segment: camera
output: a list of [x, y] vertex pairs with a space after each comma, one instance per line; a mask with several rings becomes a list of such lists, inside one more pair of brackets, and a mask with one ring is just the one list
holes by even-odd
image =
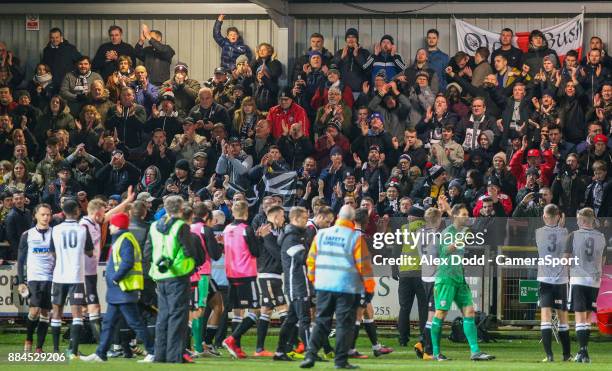
[[156, 263], [156, 265], [160, 273], [165, 274], [170, 268], [173, 264], [173, 260], [171, 258], [163, 256]]

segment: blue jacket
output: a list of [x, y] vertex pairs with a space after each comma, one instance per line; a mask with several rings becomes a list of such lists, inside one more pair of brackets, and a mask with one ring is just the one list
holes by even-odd
[[[107, 302], [113, 304], [134, 303], [138, 302], [139, 296], [139, 291], [133, 291], [123, 292], [115, 282], [119, 282], [130, 270], [134, 264], [134, 248], [131, 242], [126, 237], [121, 244], [120, 250], [121, 262], [117, 271], [115, 271], [114, 266], [113, 254], [112, 253], [106, 266], [106, 274], [105, 274], [107, 286], [106, 298]], [[118, 232], [112, 235], [112, 243], [114, 243], [118, 237], [125, 233], [130, 231], [127, 230], [119, 230]]]
[[135, 94], [135, 99], [136, 103], [144, 107], [147, 114], [147, 118], [151, 116], [152, 108], [153, 104], [157, 104], [159, 91], [158, 87], [149, 81], [146, 90], [141, 87], [136, 81], [131, 84], [134, 90]]
[[407, 66], [399, 54], [392, 55], [385, 53], [381, 51], [378, 55], [372, 54], [369, 57], [364, 66], [367, 68], [371, 68], [371, 81], [372, 85], [379, 70], [385, 70], [386, 81], [391, 81], [396, 75], [405, 70]]
[[438, 49], [434, 51], [428, 51], [428, 63], [429, 67], [435, 71], [439, 77], [439, 84], [440, 86], [439, 91], [445, 91], [447, 83], [445, 77], [446, 75], [444, 71], [448, 65], [450, 60], [449, 56], [445, 53]]
[[235, 43], [231, 43], [228, 38], [222, 36], [221, 31], [222, 22], [217, 20], [215, 23], [213, 30], [213, 36], [218, 45], [221, 47], [221, 66], [230, 71], [234, 68], [237, 57], [243, 54], [247, 56], [250, 62], [252, 59], [252, 54], [250, 48], [245, 44], [241, 36]]

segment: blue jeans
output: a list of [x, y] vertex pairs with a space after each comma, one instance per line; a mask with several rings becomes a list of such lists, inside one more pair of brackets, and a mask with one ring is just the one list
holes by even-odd
[[100, 358], [106, 360], [106, 354], [111, 344], [114, 327], [116, 326], [119, 314], [122, 314], [129, 327], [133, 329], [139, 339], [143, 341], [146, 351], [150, 354], [154, 354], [154, 340], [149, 337], [146, 327], [140, 315], [137, 303], [110, 304], [110, 302], [107, 307], [107, 311], [104, 316], [100, 338], [100, 342], [96, 350], [96, 352]]

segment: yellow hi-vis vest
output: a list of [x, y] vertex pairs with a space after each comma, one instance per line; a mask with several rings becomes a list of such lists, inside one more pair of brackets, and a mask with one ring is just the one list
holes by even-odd
[[144, 281], [142, 265], [142, 258], [140, 246], [134, 235], [130, 232], [125, 232], [115, 240], [112, 246], [113, 259], [115, 272], [119, 269], [121, 261], [120, 248], [124, 239], [128, 239], [132, 243], [134, 251], [134, 264], [130, 270], [118, 283], [119, 286], [122, 291], [144, 290]]

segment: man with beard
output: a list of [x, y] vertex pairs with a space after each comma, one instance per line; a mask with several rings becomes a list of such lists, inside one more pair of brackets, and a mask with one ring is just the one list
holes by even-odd
[[436, 73], [439, 77], [439, 91], [445, 90], [447, 82], [445, 78], [443, 78], [444, 74], [444, 70], [449, 62], [449, 56], [438, 48], [439, 34], [438, 29], [429, 29], [427, 32], [426, 37], [428, 57], [428, 62], [431, 68], [433, 68]]
[[52, 137], [47, 140], [46, 145], [46, 154], [44, 159], [37, 164], [36, 169], [36, 173], [43, 178], [43, 183], [45, 186], [49, 184], [56, 179], [59, 167], [64, 160], [59, 151], [59, 143], [58, 138]]
[[492, 116], [488, 115], [486, 111], [487, 107], [485, 103], [485, 99], [481, 97], [476, 97], [472, 102], [471, 115], [461, 120], [456, 130], [459, 141], [465, 150], [471, 150], [477, 148], [478, 146], [477, 140], [481, 132], [487, 130], [491, 130], [498, 138], [501, 133]]
[[380, 147], [374, 145], [370, 146], [366, 163], [362, 165], [361, 161], [356, 160], [355, 175], [357, 179], [361, 179], [363, 183], [361, 190], [362, 194], [370, 196], [374, 199], [378, 199], [378, 197], [383, 190], [389, 175], [389, 171], [384, 162], [384, 154], [381, 154]]
[[371, 54], [365, 64], [366, 67], [371, 69], [371, 81], [373, 81], [379, 70], [384, 70], [389, 77], [394, 76], [407, 68], [407, 67], [402, 58], [397, 52], [397, 47], [392, 36], [386, 34], [381, 38], [380, 43], [376, 44], [374, 50], [374, 54]]
[[508, 65], [513, 68], [517, 68], [518, 69], [522, 67], [523, 54], [522, 50], [512, 45], [512, 40], [514, 36], [513, 30], [509, 28], [504, 28], [500, 34], [500, 47], [494, 50], [491, 56], [491, 61], [496, 61], [496, 57], [499, 55], [503, 56], [506, 60]]
[[76, 69], [66, 74], [61, 84], [60, 95], [65, 99], [69, 106], [72, 114], [77, 118], [80, 112], [81, 105], [85, 103], [87, 95], [88, 94], [92, 83], [96, 80], [102, 80], [102, 77], [98, 73], [91, 71], [91, 62], [88, 56], [81, 56], [76, 63]]

